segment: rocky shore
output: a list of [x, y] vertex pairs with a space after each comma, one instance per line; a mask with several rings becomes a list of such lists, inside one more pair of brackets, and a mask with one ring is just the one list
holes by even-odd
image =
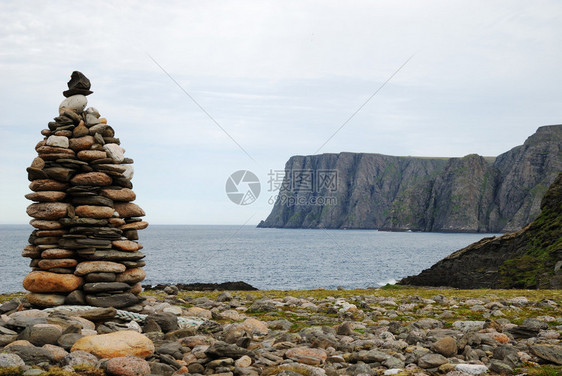
[[402, 279], [397, 284], [421, 286], [449, 286], [457, 288], [539, 288], [562, 289], [562, 173], [560, 173], [542, 199], [541, 212], [538, 218], [519, 231], [496, 237], [485, 238], [453, 253], [417, 275]]
[[433, 375], [462, 376], [483, 374], [556, 375], [562, 373], [562, 347], [560, 340], [562, 329], [562, 291], [421, 289], [390, 287], [376, 290], [247, 291], [181, 292], [176, 286], [169, 286], [162, 290], [149, 290], [141, 294], [142, 302], [125, 310], [105, 307], [64, 306], [35, 310], [22, 295], [0, 296], [0, 375], [268, 375]]

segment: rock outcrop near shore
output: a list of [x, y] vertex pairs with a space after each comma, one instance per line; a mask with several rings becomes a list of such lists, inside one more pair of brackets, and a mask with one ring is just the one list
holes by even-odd
[[448, 256], [420, 274], [402, 279], [398, 284], [426, 286], [448, 286], [460, 288], [549, 288], [558, 289], [562, 288], [562, 174], [561, 172], [545, 194], [541, 205], [542, 211], [537, 219], [520, 231], [497, 237], [485, 238]]
[[[298, 228], [351, 228], [402, 231], [467, 232], [505, 232], [519, 230], [536, 218], [540, 211], [541, 198], [562, 168], [562, 125], [542, 126], [521, 145], [493, 159], [473, 154], [460, 158], [435, 158], [401, 157], [361, 153], [346, 153], [291, 157], [285, 167], [287, 173], [277, 200], [268, 218], [257, 227]], [[318, 173], [334, 170], [337, 177], [337, 186], [320, 184]], [[310, 184], [299, 184], [297, 172], [316, 174]]]
[[22, 252], [22, 256], [31, 258], [32, 271], [24, 278], [23, 287], [30, 292], [28, 301], [37, 306], [48, 307], [66, 304], [84, 304], [106, 307], [123, 307], [135, 304], [139, 301], [138, 295], [142, 290], [140, 283], [145, 277], [142, 246], [138, 241], [138, 231], [147, 227], [148, 223], [141, 220], [145, 213], [134, 201], [136, 196], [132, 189], [133, 160], [124, 156], [124, 151], [113, 129], [94, 107], [87, 107], [87, 95], [91, 94], [89, 80], [79, 72], [73, 72], [69, 88], [64, 94], [67, 98], [59, 105], [59, 114], [41, 133], [45, 138], [34, 147], [38, 155], [27, 170], [32, 192], [24, 196], [34, 202], [27, 209], [27, 214], [34, 218], [29, 222], [35, 229], [29, 238], [29, 243]]

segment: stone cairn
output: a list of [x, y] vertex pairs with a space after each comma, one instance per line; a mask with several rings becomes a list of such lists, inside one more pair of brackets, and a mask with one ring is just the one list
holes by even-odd
[[29, 223], [35, 228], [29, 239], [29, 243], [22, 252], [22, 256], [31, 258], [30, 266], [32, 270], [23, 280], [23, 287], [30, 292], [27, 297], [31, 304], [43, 307], [57, 306], [62, 304], [121, 308], [133, 305], [140, 301], [138, 295], [142, 289], [140, 282], [145, 278], [142, 244], [138, 243], [138, 230], [146, 228], [149, 224], [139, 218], [145, 215], [144, 211], [133, 202], [137, 196], [132, 190], [133, 160], [124, 156], [124, 151], [113, 129], [94, 107], [87, 108], [87, 95], [91, 94], [89, 81], [82, 73], [74, 71], [68, 84], [69, 90], [62, 92], [66, 99], [59, 105], [59, 115], [41, 133], [45, 138], [35, 146], [38, 155], [27, 170], [32, 193], [26, 194], [26, 198], [35, 202], [27, 207], [27, 214], [33, 218]]

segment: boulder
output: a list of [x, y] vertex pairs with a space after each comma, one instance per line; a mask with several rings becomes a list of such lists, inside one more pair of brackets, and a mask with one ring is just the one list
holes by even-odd
[[447, 336], [440, 339], [431, 346], [432, 350], [446, 357], [451, 357], [457, 354], [457, 347], [456, 340], [449, 336]]
[[17, 355], [24, 361], [26, 365], [36, 365], [42, 363], [47, 363], [47, 364], [51, 362], [51, 352], [47, 350], [40, 347], [36, 347], [32, 345], [18, 345], [20, 344], [13, 345], [13, 344], [4, 348], [3, 352]]
[[107, 361], [106, 365], [106, 369], [109, 374], [119, 376], [139, 376], [146, 375], [150, 374], [151, 370], [149, 363], [145, 360], [134, 356], [127, 356], [125, 357], [119, 357], [113, 358]]
[[446, 363], [447, 363], [447, 359], [443, 356], [444, 355], [438, 354], [429, 353], [424, 355], [418, 360], [418, 366], [421, 368], [427, 369], [432, 368], [436, 368]]
[[78, 365], [95, 367], [98, 361], [96, 356], [86, 351], [76, 350], [64, 357], [61, 363], [67, 366], [78, 366]]
[[83, 337], [76, 342], [70, 352], [80, 351], [84, 351], [92, 354], [100, 358], [114, 358], [128, 356], [130, 355], [143, 358], [147, 357], [153, 354], [155, 349], [154, 345], [151, 340], [142, 334], [135, 331], [130, 331], [120, 331], [107, 334]]
[[258, 320], [254, 318], [247, 318], [242, 324], [244, 328], [245, 328], [247, 332], [255, 336], [264, 336], [268, 334], [269, 330], [268, 326], [265, 322]]
[[122, 308], [130, 306], [135, 304], [139, 302], [139, 298], [132, 293], [128, 292], [129, 293], [124, 293], [116, 294], [105, 296], [100, 296], [86, 295], [86, 302], [91, 305], [98, 307], [107, 307]]
[[535, 344], [530, 347], [531, 352], [538, 357], [544, 360], [558, 365], [562, 365], [562, 345], [540, 344]]
[[290, 359], [301, 363], [316, 366], [323, 364], [327, 358], [327, 353], [323, 349], [303, 347], [295, 347], [297, 348], [292, 348], [286, 351], [285, 356]]
[[26, 294], [26, 298], [31, 305], [41, 307], [52, 307], [62, 305], [65, 303], [65, 295], [54, 294], [32, 293]]
[[40, 271], [32, 271], [24, 278], [23, 287], [27, 290], [36, 293], [49, 293], [62, 292], [60, 293], [69, 292], [78, 289], [83, 283], [83, 279], [78, 276], [71, 274], [62, 274]]
[[83, 95], [77, 94], [69, 97], [62, 101], [59, 106], [59, 113], [62, 114], [67, 110], [71, 110], [78, 114], [82, 113], [85, 108], [87, 104], [87, 98]]
[[163, 332], [169, 332], [178, 329], [178, 321], [177, 316], [172, 313], [162, 312], [164, 313], [158, 313], [147, 316], [147, 320], [150, 319], [154, 321], [159, 325]]
[[42, 346], [46, 344], [56, 344], [58, 339], [62, 334], [62, 329], [59, 325], [47, 324], [36, 324], [29, 328], [29, 336], [28, 340], [35, 346]]
[[23, 360], [16, 354], [8, 353], [0, 353], [0, 369], [2, 368], [17, 367], [21, 367], [25, 366], [25, 364]]

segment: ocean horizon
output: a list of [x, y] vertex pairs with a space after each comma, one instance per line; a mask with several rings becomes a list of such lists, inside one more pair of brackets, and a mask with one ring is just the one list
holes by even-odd
[[[261, 290], [300, 290], [320, 288], [333, 289], [340, 287], [348, 289], [356, 288], [379, 287], [420, 272], [451, 253], [485, 237], [499, 234], [459, 233], [386, 232], [373, 230], [259, 229], [254, 226], [218, 225], [152, 225], [140, 233], [139, 241], [144, 247], [147, 277], [142, 284], [213, 283], [243, 281]], [[20, 255], [33, 228], [29, 225], [0, 225], [0, 293], [23, 291], [21, 283], [26, 274], [30, 272], [29, 260]]]

